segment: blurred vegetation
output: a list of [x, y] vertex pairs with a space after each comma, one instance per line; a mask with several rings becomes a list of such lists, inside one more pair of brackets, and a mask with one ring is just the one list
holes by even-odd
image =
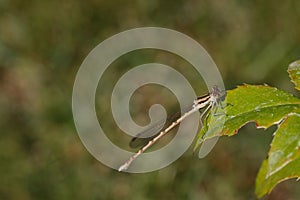
[[[189, 35], [205, 47], [218, 66], [227, 88], [232, 88], [241, 83], [266, 83], [296, 94], [286, 72], [288, 64], [300, 58], [300, 1], [290, 0], [280, 2], [268, 0], [264, 1], [221, 1], [215, 0], [207, 1], [159, 1], [155, 0], [149, 1], [110, 1], [96, 0], [86, 1], [64, 0], [42, 1], [0, 0], [0, 131], [0, 199], [167, 199], [255, 199], [254, 192], [255, 177], [262, 161], [267, 154], [274, 127], [267, 131], [256, 130], [253, 124], [244, 127], [240, 135], [230, 138], [222, 138], [211, 153], [204, 159], [200, 160], [189, 151], [172, 165], [159, 171], [145, 174], [131, 174], [119, 173], [103, 165], [90, 155], [80, 141], [73, 123], [71, 108], [71, 98], [74, 79], [81, 62], [94, 47], [106, 38], [130, 28], [146, 26], [156, 26], [174, 29]], [[162, 60], [179, 68], [188, 74], [192, 74], [182, 61], [165, 54], [155, 53], [148, 55], [141, 55], [133, 56], [116, 63], [103, 81], [108, 86], [100, 88], [97, 94], [97, 112], [104, 115], [109, 112], [109, 99], [112, 86], [108, 80], [115, 80], [125, 71], [138, 64]], [[299, 184], [293, 179], [278, 185], [267, 199], [300, 199]], [[121, 134], [110, 117], [105, 120], [106, 128], [114, 129]], [[157, 97], [157, 99], [169, 103], [165, 98]], [[145, 107], [154, 102], [145, 102]], [[147, 95], [154, 96], [150, 91]]]

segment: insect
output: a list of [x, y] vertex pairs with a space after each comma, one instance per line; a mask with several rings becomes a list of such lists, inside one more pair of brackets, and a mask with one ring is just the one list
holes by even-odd
[[[217, 86], [214, 86], [211, 92], [205, 95], [198, 97], [194, 100], [192, 105], [188, 111], [175, 120], [163, 130], [158, 134], [153, 137], [148, 143], [141, 148], [133, 155], [122, 165], [120, 166], [118, 170], [120, 171], [124, 171], [128, 169], [128, 168], [135, 159], [143, 153], [160, 139], [189, 116], [197, 111], [203, 109], [205, 110], [201, 113], [200, 118], [201, 119], [207, 114], [210, 109], [214, 108], [220, 104], [220, 102], [224, 100], [226, 95], [225, 91], [221, 91]], [[137, 139], [139, 135], [139, 133], [131, 142], [131, 143]], [[159, 127], [155, 127], [160, 129], [161, 127], [157, 126]]]

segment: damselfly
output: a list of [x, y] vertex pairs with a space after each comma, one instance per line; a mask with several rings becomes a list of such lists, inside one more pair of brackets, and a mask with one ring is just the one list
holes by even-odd
[[[151, 139], [146, 145], [141, 148], [133, 155], [122, 165], [120, 166], [118, 170], [121, 171], [127, 170], [131, 163], [139, 156], [143, 153], [150, 147], [179, 124], [186, 118], [197, 111], [203, 109], [205, 110], [201, 113], [200, 118], [201, 119], [207, 114], [209, 110], [218, 106], [221, 101], [224, 100], [225, 96], [225, 91], [221, 91], [217, 86], [214, 86], [211, 92], [205, 95], [199, 97], [194, 100], [192, 105], [189, 110], [182, 115], [174, 121], [166, 128], [163, 130], [158, 134], [152, 138]], [[135, 140], [136, 138], [132, 139]]]

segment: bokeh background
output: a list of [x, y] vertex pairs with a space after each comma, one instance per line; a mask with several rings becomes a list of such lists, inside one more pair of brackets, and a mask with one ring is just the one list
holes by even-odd
[[[189, 0], [143, 1], [99, 0], [84, 1], [68, 0], [59, 1], [21, 0], [0, 0], [0, 192], [0, 199], [165, 199], [220, 199], [224, 200], [249, 199], [256, 199], [254, 192], [255, 178], [262, 160], [266, 157], [275, 127], [265, 130], [256, 130], [253, 123], [242, 128], [237, 136], [221, 138], [211, 153], [204, 159], [200, 160], [189, 150], [178, 160], [171, 165], [161, 170], [144, 174], [132, 174], [120, 173], [105, 166], [92, 157], [81, 143], [74, 126], [71, 107], [72, 89], [77, 70], [84, 59], [95, 46], [112, 35], [131, 28], [147, 26], [156, 26], [174, 29], [190, 36], [204, 46], [216, 63], [223, 77], [227, 90], [244, 83], [257, 84], [268, 84], [298, 95], [290, 82], [286, 71], [288, 64], [300, 58], [300, 1], [295, 0], [277, 1], [207, 0], [203, 1]], [[110, 112], [110, 94], [116, 80], [125, 72], [136, 65], [151, 62], [159, 62], [174, 66], [192, 81], [198, 81], [198, 77], [193, 77], [192, 67], [174, 55], [159, 51], [145, 50], [123, 56], [108, 69], [104, 78], [100, 80], [96, 100], [98, 117], [105, 129], [110, 130], [110, 138], [125, 148], [129, 138], [123, 137], [122, 131], [115, 125]], [[147, 123], [147, 108], [152, 104], [158, 102], [168, 105], [173, 103], [174, 98], [170, 92], [156, 86], [146, 86], [137, 92], [132, 105], [134, 115], [139, 124]], [[293, 179], [283, 182], [265, 199], [300, 199], [300, 184]], [[200, 95], [207, 89], [201, 86], [194, 88]]]

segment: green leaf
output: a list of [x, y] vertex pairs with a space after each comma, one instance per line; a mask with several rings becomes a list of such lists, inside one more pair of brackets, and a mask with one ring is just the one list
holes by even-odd
[[300, 133], [299, 135], [300, 127], [300, 114], [290, 114], [280, 125], [275, 134], [274, 138], [272, 142], [271, 147], [268, 158], [263, 163], [258, 174], [256, 181], [256, 193], [258, 197], [262, 197], [265, 194], [271, 191], [275, 186], [275, 185], [284, 180], [291, 178], [300, 178]]
[[295, 85], [295, 88], [298, 90], [300, 90], [300, 60], [299, 60], [297, 61], [296, 61], [290, 64], [288, 70], [289, 75], [292, 81]]
[[215, 108], [207, 118], [203, 127], [199, 134], [195, 149], [205, 140], [217, 136], [225, 135], [230, 136], [234, 135], [244, 125], [250, 122], [255, 122], [258, 128], [267, 128], [275, 124], [280, 124], [275, 134], [268, 157], [263, 163], [258, 175], [256, 182], [256, 194], [260, 197], [269, 192], [280, 182], [286, 179], [297, 177], [299, 178], [300, 172], [300, 99], [299, 99], [288, 93], [266, 85], [244, 85], [239, 86], [235, 89], [228, 91], [224, 104], [226, 103], [225, 110], [220, 107]]
[[[206, 139], [217, 136], [226, 135], [231, 136], [237, 133], [240, 128], [249, 122], [255, 122], [258, 128], [267, 128], [274, 124], [280, 123], [282, 119], [290, 113], [295, 112], [300, 110], [300, 99], [297, 98], [288, 93], [266, 85], [242, 85], [244, 86], [239, 86], [235, 89], [228, 91], [225, 101], [227, 105], [226, 105], [224, 110], [225, 114], [221, 115], [211, 115], [207, 118], [207, 122], [205, 123], [198, 136], [195, 149]], [[225, 124], [222, 123], [221, 117], [225, 118]], [[217, 112], [221, 113], [222, 111]]]

